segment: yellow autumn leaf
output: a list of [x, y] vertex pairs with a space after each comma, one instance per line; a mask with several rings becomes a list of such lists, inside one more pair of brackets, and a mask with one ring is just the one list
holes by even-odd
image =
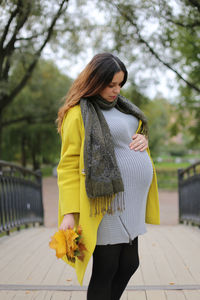
[[67, 248], [66, 245], [65, 234], [63, 230], [59, 230], [59, 231], [55, 233], [53, 237], [51, 237], [51, 240], [49, 244], [50, 248], [54, 249], [56, 250], [56, 254], [57, 258], [61, 258], [65, 255], [66, 255]]
[[[81, 226], [78, 226], [77, 230], [71, 229], [67, 229], [66, 231], [60, 230], [54, 234], [55, 235], [51, 237], [51, 240], [49, 244], [50, 248], [55, 249], [57, 258], [62, 258], [66, 255], [69, 260], [75, 262], [75, 257], [77, 256], [80, 260], [84, 260], [84, 255], [83, 251], [87, 251], [87, 250], [84, 244], [83, 245], [81, 234], [82, 234], [82, 230]], [[80, 238], [77, 240], [78, 236]]]
[[69, 229], [65, 232], [66, 242], [68, 245], [71, 245], [75, 242], [74, 241], [78, 236], [78, 235], [73, 229]]

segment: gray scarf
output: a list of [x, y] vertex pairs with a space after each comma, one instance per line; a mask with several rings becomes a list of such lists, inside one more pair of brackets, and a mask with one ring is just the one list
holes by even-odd
[[[112, 102], [107, 101], [99, 95], [81, 99], [80, 101], [81, 111], [85, 129], [84, 154], [84, 164], [86, 177], [85, 182], [87, 196], [90, 200], [90, 216], [105, 212], [112, 214], [116, 209], [120, 211], [124, 209], [124, 202], [123, 195], [124, 187], [119, 168], [118, 167], [115, 155], [112, 137], [107, 123], [101, 110], [102, 109], [110, 109], [114, 107], [120, 111], [127, 114], [131, 114], [141, 120], [142, 122], [140, 133], [147, 136], [148, 132], [147, 121], [144, 115], [140, 109], [124, 97], [120, 95]], [[116, 195], [115, 208], [111, 207], [111, 203]]]

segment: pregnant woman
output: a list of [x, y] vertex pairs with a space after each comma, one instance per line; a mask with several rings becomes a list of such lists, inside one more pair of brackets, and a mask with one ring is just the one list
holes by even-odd
[[62, 137], [61, 158], [57, 169], [58, 175], [59, 199], [59, 217], [58, 221], [59, 229], [64, 230], [80, 225], [83, 230], [83, 239], [87, 250], [83, 261], [77, 260], [70, 262], [65, 255], [62, 259], [75, 268], [79, 282], [82, 286], [83, 279], [89, 260], [93, 256], [92, 273], [87, 292], [87, 300], [119, 300], [128, 283], [128, 282], [139, 266], [138, 241], [138, 236], [146, 232], [146, 223], [155, 224], [160, 224], [158, 193], [155, 169], [150, 154], [147, 140], [148, 134], [147, 121], [141, 110], [127, 99], [120, 95], [120, 90], [127, 80], [127, 71], [122, 61], [117, 57], [109, 53], [96, 54], [74, 82], [66, 97], [65, 102], [58, 112], [58, 130]]

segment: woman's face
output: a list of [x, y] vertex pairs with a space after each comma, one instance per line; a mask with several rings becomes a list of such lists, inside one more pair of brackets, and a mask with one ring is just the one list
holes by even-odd
[[102, 90], [99, 94], [106, 100], [110, 102], [113, 102], [119, 93], [120, 93], [121, 85], [124, 79], [124, 72], [122, 71], [118, 71], [114, 76], [112, 80], [107, 87]]

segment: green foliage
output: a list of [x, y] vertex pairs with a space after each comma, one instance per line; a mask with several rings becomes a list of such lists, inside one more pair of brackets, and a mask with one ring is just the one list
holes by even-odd
[[[199, 87], [200, 77], [200, 54], [199, 56], [200, 42], [199, 36], [200, 32], [200, 10], [196, 4], [191, 1], [186, 0], [178, 3], [180, 10], [176, 17], [173, 14], [173, 8], [165, 12], [166, 17], [171, 20], [170, 25], [166, 21], [163, 32], [165, 39], [165, 43], [169, 42], [172, 53], [176, 54], [176, 62], [185, 78], [196, 87]], [[194, 148], [200, 146], [200, 138], [199, 134], [200, 128], [200, 102], [199, 91], [193, 88], [193, 86], [189, 84], [185, 84], [183, 81], [179, 80], [179, 84], [180, 98], [177, 109], [177, 119], [179, 122], [179, 131], [187, 130], [189, 136], [194, 138], [188, 140], [188, 146]], [[172, 128], [172, 134], [174, 129]]]
[[128, 88], [123, 89], [121, 90], [121, 94], [131, 101], [137, 106], [141, 108], [148, 104], [150, 100], [140, 92], [138, 87], [137, 86], [133, 81], [131, 83], [129, 80], [129, 84]]
[[[57, 117], [57, 111], [61, 104], [61, 98], [65, 95], [71, 84], [71, 80], [67, 77], [59, 72], [58, 68], [50, 61], [41, 60], [39, 63], [27, 85], [15, 99], [11, 105], [7, 108], [3, 117], [4, 124], [9, 124], [4, 128], [3, 139], [3, 159], [11, 161], [20, 161], [24, 166], [28, 163], [32, 164], [34, 169], [39, 168], [42, 163], [48, 163], [55, 164], [58, 158], [60, 149], [60, 137], [57, 132], [55, 121]], [[17, 77], [18, 72], [22, 72], [23, 68], [19, 62], [16, 69], [13, 73]]]
[[[183, 131], [187, 128], [190, 135], [188, 146], [194, 148], [200, 146], [200, 137], [199, 133], [200, 127], [200, 100], [199, 96], [200, 88], [200, 57], [199, 53], [200, 45], [200, 8], [199, 1], [180, 0], [176, 1], [160, 0], [162, 1], [150, 0], [130, 0], [126, 1], [122, 0], [115, 0], [113, 1], [106, 0], [102, 1], [98, 1], [97, 6], [102, 10], [106, 10], [110, 12], [110, 16], [106, 18], [106, 23], [104, 26], [103, 44], [100, 40], [101, 36], [97, 34], [98, 44], [103, 48], [123, 57], [125, 62], [133, 72], [140, 82], [139, 85], [143, 84], [143, 87], [146, 87], [154, 81], [156, 83], [159, 79], [157, 75], [157, 70], [165, 72], [168, 67], [176, 76], [179, 89], [179, 95], [177, 101], [177, 118], [175, 123], [180, 123], [172, 128], [172, 133]], [[106, 40], [112, 40], [108, 47]], [[188, 117], [188, 113], [192, 115], [193, 121]], [[173, 81], [168, 84], [173, 88]]]
[[141, 109], [144, 113], [148, 120], [149, 128], [149, 144], [151, 151], [152, 156], [156, 157], [164, 150], [165, 150], [169, 141], [170, 136], [169, 135], [169, 125], [171, 106], [165, 99], [160, 98], [156, 98], [153, 100], [148, 99], [146, 96], [142, 95], [137, 86], [132, 82], [126, 89], [122, 89], [122, 94], [130, 100]]
[[184, 146], [186, 145], [180, 144], [170, 143], [167, 147], [167, 149], [166, 149], [168, 153], [172, 156], [178, 157], [182, 157], [186, 155], [187, 151], [186, 147]]
[[156, 98], [153, 100], [148, 99], [146, 96], [142, 95], [137, 86], [132, 82], [126, 89], [122, 89], [122, 94], [130, 100], [141, 109], [144, 113], [148, 120], [149, 128], [149, 145], [151, 150], [151, 154], [155, 157], [159, 155], [165, 149], [170, 137], [169, 134], [169, 123], [171, 107], [167, 100], [160, 98]]
[[157, 172], [157, 176], [158, 188], [161, 189], [174, 190], [178, 188], [178, 181], [177, 170], [166, 170], [168, 169], [159, 170], [158, 168]]
[[176, 190], [178, 187], [178, 169], [185, 168], [189, 166], [190, 165], [189, 162], [182, 163], [166, 162], [155, 162], [155, 166], [157, 175], [158, 185], [159, 189]]
[[[44, 48], [48, 45], [51, 50], [55, 53], [58, 59], [61, 52], [68, 62], [72, 63], [74, 57], [82, 50], [87, 38], [90, 25], [86, 16], [77, 8], [78, 0], [72, 1], [66, 0], [58, 1], [50, 0], [18, 1], [8, 0], [6, 1], [1, 1], [0, 10], [1, 19], [0, 36], [0, 159], [8, 155], [4, 150], [4, 155], [2, 155], [2, 139], [5, 138], [6, 133], [2, 134], [2, 130], [5, 129], [5, 120], [10, 120], [8, 115], [9, 113], [17, 117], [26, 115], [26, 122], [33, 123], [33, 117], [32, 112], [35, 111], [39, 122], [39, 119], [45, 123], [47, 118], [55, 118], [55, 105], [56, 101], [63, 93], [63, 86], [61, 73], [57, 79], [55, 75], [59, 73], [54, 67], [54, 80], [49, 84], [47, 93], [43, 93], [40, 88], [47, 88], [44, 82], [52, 79], [47, 67], [42, 74], [35, 75], [34, 82], [30, 79], [39, 60], [43, 53]], [[12, 106], [12, 101], [19, 102], [16, 98], [26, 85], [29, 84], [29, 88], [22, 92], [20, 97], [23, 97], [21, 109], [21, 113], [15, 111], [16, 104]], [[48, 103], [47, 97], [55, 100]], [[60, 87], [60, 91], [55, 87], [56, 83]], [[40, 100], [45, 101], [41, 107]], [[24, 141], [28, 139], [24, 135]], [[40, 112], [37, 110], [40, 105]], [[31, 156], [36, 156], [33, 152]], [[82, 4], [86, 1], [81, 0]]]
[[169, 139], [168, 129], [169, 119], [169, 104], [166, 100], [157, 98], [151, 101], [142, 108], [144, 112], [147, 117], [149, 125], [149, 144], [151, 151], [152, 155], [155, 156], [159, 155], [161, 151], [165, 148], [165, 146]]

